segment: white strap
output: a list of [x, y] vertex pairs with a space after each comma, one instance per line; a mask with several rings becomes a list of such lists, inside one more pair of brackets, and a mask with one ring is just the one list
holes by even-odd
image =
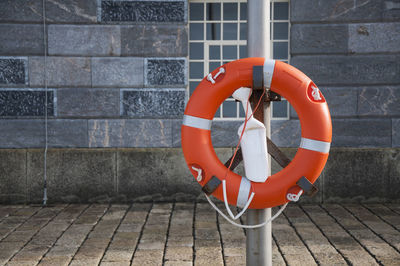
[[305, 138], [301, 138], [300, 148], [306, 149], [323, 153], [329, 153], [330, 147], [330, 143], [328, 142], [321, 141]]
[[188, 115], [184, 115], [183, 120], [183, 125], [196, 128], [207, 130], [211, 130], [212, 120], [210, 120], [193, 116]]
[[237, 198], [237, 202], [236, 205], [241, 208], [243, 208], [246, 204], [248, 201], [249, 196], [251, 188], [251, 183], [246, 177], [242, 177], [241, 181]]
[[248, 208], [255, 194], [253, 191], [250, 196], [250, 197], [240, 213], [238, 215], [234, 216], [228, 204], [226, 189], [226, 180], [222, 180], [223, 190], [223, 194], [225, 206], [229, 214], [233, 220], [235, 220], [241, 217]]

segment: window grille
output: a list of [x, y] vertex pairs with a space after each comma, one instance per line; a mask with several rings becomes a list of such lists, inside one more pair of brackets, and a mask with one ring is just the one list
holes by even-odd
[[[247, 35], [247, 4], [245, 0], [240, 0], [236, 1], [230, 0], [190, 0], [189, 5], [189, 94], [190, 96], [204, 76], [221, 65], [234, 60], [247, 57], [246, 41]], [[289, 62], [289, 36], [290, 32], [289, 13], [289, 4], [287, 0], [271, 0], [271, 54], [274, 58], [285, 62]], [[215, 115], [215, 120], [234, 120], [243, 119], [245, 115], [243, 109], [234, 99], [230, 97], [221, 105]], [[281, 102], [273, 102], [272, 107], [272, 119], [289, 119], [289, 105], [284, 98]]]

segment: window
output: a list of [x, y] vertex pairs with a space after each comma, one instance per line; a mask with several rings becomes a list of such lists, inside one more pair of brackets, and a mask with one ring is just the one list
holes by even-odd
[[[245, 0], [234, 1], [232, 0], [191, 0], [189, 7], [189, 94], [190, 96], [204, 76], [221, 65], [234, 60], [247, 57], [247, 4]], [[274, 58], [288, 63], [289, 57], [289, 4], [287, 0], [271, 0], [271, 53]], [[243, 109], [240, 104], [230, 97], [221, 105], [215, 115], [215, 119], [243, 119], [245, 115]], [[281, 102], [273, 102], [272, 107], [272, 112], [273, 119], [288, 119], [289, 115], [289, 111], [287, 101], [283, 99]]]

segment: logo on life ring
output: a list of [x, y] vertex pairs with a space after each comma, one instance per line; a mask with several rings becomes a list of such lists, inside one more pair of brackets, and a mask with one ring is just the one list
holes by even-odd
[[319, 102], [320, 103], [325, 102], [324, 96], [322, 94], [316, 85], [312, 82], [311, 82], [308, 87], [307, 92], [308, 97], [311, 101], [315, 102]]

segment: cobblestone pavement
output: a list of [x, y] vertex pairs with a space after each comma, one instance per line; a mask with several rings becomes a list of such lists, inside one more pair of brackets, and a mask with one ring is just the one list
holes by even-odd
[[[234, 227], [216, 214], [207, 203], [155, 203], [153, 204], [111, 205], [94, 204], [90, 205], [57, 205], [44, 208], [36, 206], [0, 206], [0, 265], [15, 265], [179, 265], [245, 265], [245, 230]], [[400, 204], [336, 205], [301, 205], [291, 204], [273, 224], [273, 265], [344, 265], [348, 264], [361, 265], [400, 265]]]

